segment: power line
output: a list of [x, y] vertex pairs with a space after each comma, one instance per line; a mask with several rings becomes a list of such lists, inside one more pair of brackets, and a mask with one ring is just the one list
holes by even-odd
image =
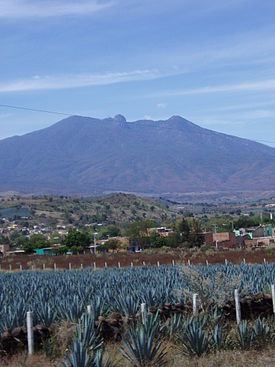
[[67, 116], [71, 116], [73, 115], [68, 113], [55, 111], [41, 109], [29, 108], [30, 107], [17, 106], [4, 104], [0, 104], [0, 107], [15, 109], [22, 110], [30, 111], [35, 112], [47, 113], [52, 114]]

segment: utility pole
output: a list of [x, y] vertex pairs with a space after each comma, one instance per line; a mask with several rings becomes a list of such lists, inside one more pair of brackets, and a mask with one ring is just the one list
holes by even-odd
[[94, 232], [94, 252], [96, 255], [96, 235], [99, 233], [95, 232]]
[[218, 249], [218, 241], [216, 237], [217, 231], [217, 224], [213, 224], [214, 228], [215, 240], [215, 247], [217, 251]]

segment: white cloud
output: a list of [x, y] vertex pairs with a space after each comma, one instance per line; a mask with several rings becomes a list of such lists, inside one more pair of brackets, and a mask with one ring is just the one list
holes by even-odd
[[167, 107], [167, 103], [159, 103], [158, 102], [157, 107], [161, 109], [165, 109]]
[[152, 120], [152, 116], [150, 115], [145, 115], [144, 118], [146, 120]]
[[192, 116], [194, 121], [203, 121], [203, 126], [220, 125], [247, 125], [248, 122], [253, 122], [254, 120], [258, 121], [261, 119], [270, 119], [275, 117], [275, 111], [265, 110], [259, 110], [250, 110], [239, 113], [232, 113], [225, 115], [214, 115], [205, 117], [199, 116], [198, 117]]
[[244, 92], [271, 91], [275, 91], [275, 79], [270, 79], [266, 80], [253, 82], [246, 82], [233, 84], [229, 84], [212, 86], [207, 86], [195, 88], [185, 89], [169, 90], [154, 94], [151, 95], [151, 97], [168, 96], [179, 96], [190, 95], [205, 94], [209, 94], [225, 92], [241, 92], [246, 91]]
[[215, 107], [214, 109], [212, 108], [209, 110], [213, 110], [216, 112], [227, 112], [234, 111], [247, 110], [251, 110], [255, 108], [258, 108], [270, 106], [275, 106], [275, 100], [271, 100], [267, 101], [266, 100], [262, 102], [258, 102], [252, 101], [250, 103], [236, 104], [232, 105], [228, 105], [221, 107]]
[[96, 0], [84, 0], [82, 1], [64, 0], [0, 0], [0, 18], [12, 18], [47, 17], [72, 16], [82, 15], [86, 15], [100, 11], [108, 8], [113, 5], [113, 1], [104, 2], [100, 2]]
[[3, 119], [5, 119], [13, 115], [10, 113], [0, 113], [0, 120]]
[[68, 89], [92, 86], [107, 85], [124, 82], [155, 79], [159, 77], [159, 74], [157, 70], [136, 70], [128, 72], [115, 72], [99, 74], [82, 74], [58, 76], [40, 76], [36, 75], [29, 79], [17, 80], [0, 84], [0, 93], [19, 92], [41, 90], [49, 90]]

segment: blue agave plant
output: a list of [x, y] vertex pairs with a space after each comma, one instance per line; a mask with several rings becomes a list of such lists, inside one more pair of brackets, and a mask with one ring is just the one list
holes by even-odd
[[138, 367], [145, 367], [150, 366], [161, 367], [166, 365], [166, 352], [162, 346], [162, 342], [158, 338], [158, 334], [159, 330], [155, 322], [151, 321], [146, 324], [138, 324], [136, 328], [132, 327], [128, 332], [122, 339], [122, 347], [120, 350], [122, 354], [133, 366]]

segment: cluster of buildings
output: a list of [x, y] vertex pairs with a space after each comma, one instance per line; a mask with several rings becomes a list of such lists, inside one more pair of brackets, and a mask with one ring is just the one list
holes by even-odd
[[218, 248], [228, 249], [233, 248], [248, 248], [267, 247], [275, 244], [275, 228], [272, 227], [272, 224], [265, 225], [260, 225], [255, 227], [243, 228], [229, 232], [216, 233], [210, 232], [204, 234], [205, 238], [205, 244]]

